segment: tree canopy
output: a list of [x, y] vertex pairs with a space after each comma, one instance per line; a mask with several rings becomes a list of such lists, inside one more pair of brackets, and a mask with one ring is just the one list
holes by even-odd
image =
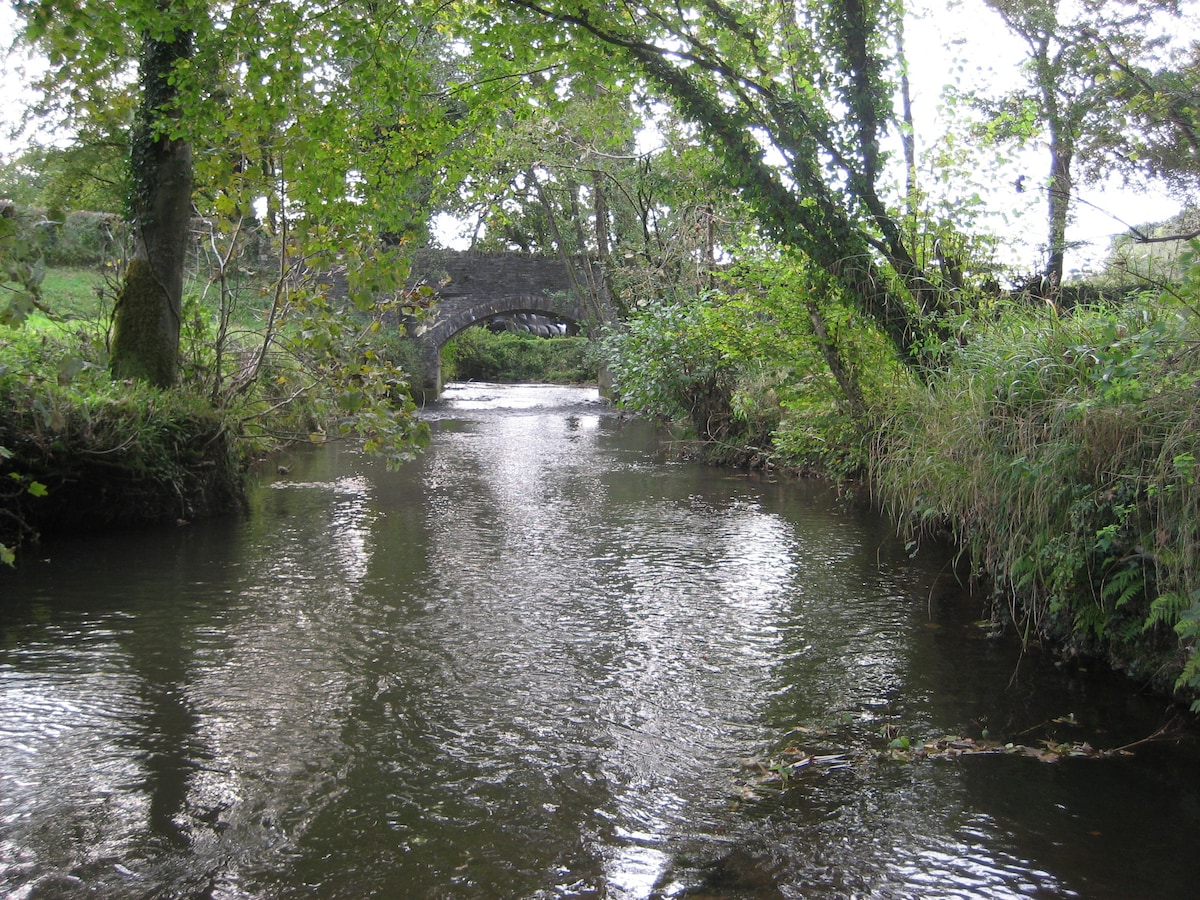
[[891, 102], [896, 59], [892, 39], [896, 10], [884, 4], [848, 0], [829, 6], [797, 7], [762, 4], [725, 5], [715, 0], [671, 7], [512, 0], [505, 5], [524, 13], [508, 26], [523, 33], [569, 33], [573, 47], [610, 57], [615, 53], [709, 139], [724, 161], [722, 179], [748, 200], [765, 235], [786, 246], [796, 248], [818, 263], [889, 336], [903, 359], [916, 361], [920, 345], [938, 331], [938, 314], [950, 305], [953, 285], [908, 243], [889, 199], [883, 137], [894, 123]]
[[1162, 175], [1172, 167], [1176, 183], [1183, 184], [1196, 161], [1187, 162], [1187, 146], [1195, 153], [1196, 107], [1183, 99], [1180, 82], [1188, 80], [1186, 61], [1179, 69], [1181, 47], [1172, 48], [1165, 22], [1179, 11], [1175, 0], [1123, 0], [1075, 5], [1053, 0], [985, 0], [1026, 49], [1025, 86], [985, 106], [993, 120], [992, 133], [1021, 141], [1041, 138], [1047, 147], [1047, 170], [1040, 182], [1046, 198], [1047, 226], [1044, 290], [1053, 293], [1062, 282], [1067, 245], [1067, 228], [1080, 176], [1101, 182], [1113, 171], [1132, 176]]
[[[570, 0], [506, 0], [435, 4], [411, 0], [295, 0], [229, 5], [200, 0], [13, 0], [27, 39], [49, 60], [40, 107], [83, 133], [134, 135], [129, 209], [144, 257], [172, 256], [164, 231], [143, 226], [169, 208], [229, 223], [261, 220], [304, 266], [341, 265], [367, 290], [383, 287], [396, 267], [372, 265], [393, 248], [426, 240], [432, 212], [470, 213], [491, 243], [604, 256], [646, 253], [655, 223], [697, 233], [727, 218], [705, 194], [748, 208], [762, 238], [805, 256], [890, 339], [900, 359], [919, 368], [949, 332], [947, 317], [969, 304], [972, 287], [964, 239], [920, 211], [902, 40], [903, 6], [886, 0], [838, 0], [831, 4], [730, 3], [714, 0], [651, 5]], [[995, 0], [991, 4], [1029, 45], [1031, 91], [998, 106], [995, 115], [1034, 125], [1009, 111], [1033, 107], [1050, 137], [1048, 280], [1059, 283], [1075, 159], [1091, 172], [1100, 159], [1189, 185], [1195, 177], [1195, 112], [1187, 56], [1157, 59], [1158, 40], [1138, 38], [1133, 27], [1167, 5], [1151, 1], [1084, 4], [1080, 23], [1062, 21], [1057, 0]], [[668, 103], [683, 140], [673, 158], [711, 156], [700, 168], [709, 184], [686, 199], [681, 176], [667, 192], [663, 156], [653, 164], [635, 149], [638, 134], [662, 109]], [[168, 344], [179, 315], [170, 259], [144, 283], [164, 295], [149, 308], [163, 323], [148, 345]], [[694, 254], [713, 254], [714, 235], [694, 240]], [[117, 371], [142, 378], [140, 363]], [[161, 152], [174, 152], [170, 178]], [[148, 377], [170, 384], [171, 371]]]
[[424, 179], [447, 168], [459, 114], [440, 81], [451, 53], [436, 24], [419, 4], [334, 3], [315, 0], [228, 6], [188, 0], [132, 0], [128, 3], [16, 1], [27, 39], [42, 49], [50, 65], [41, 84], [46, 107], [75, 125], [103, 119], [112, 107], [130, 108], [125, 98], [136, 97], [137, 111], [132, 122], [130, 215], [136, 247], [117, 312], [113, 352], [114, 374], [170, 385], [175, 379], [182, 243], [192, 215], [234, 221], [266, 217], [283, 247], [306, 266], [344, 264], [352, 280], [377, 281], [387, 269], [371, 266], [384, 233], [394, 242], [422, 226], [412, 213]]

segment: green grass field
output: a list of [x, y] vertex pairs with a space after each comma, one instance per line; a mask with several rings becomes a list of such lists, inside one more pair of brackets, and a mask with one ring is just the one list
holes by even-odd
[[60, 268], [48, 268], [41, 286], [42, 303], [54, 318], [71, 319], [95, 317], [104, 313], [109, 301], [102, 300], [102, 294], [109, 293], [105, 289], [106, 282], [103, 274], [95, 268], [64, 267]]

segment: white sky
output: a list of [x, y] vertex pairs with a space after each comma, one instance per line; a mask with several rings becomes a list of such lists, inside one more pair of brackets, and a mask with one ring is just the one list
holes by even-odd
[[[942, 86], [956, 81], [964, 87], [985, 87], [998, 91], [1019, 85], [1026, 47], [1008, 31], [998, 15], [979, 0], [909, 0], [916, 14], [906, 28], [907, 50], [914, 88], [914, 104], [919, 133], [935, 116]], [[1135, 226], [1164, 220], [1177, 213], [1182, 205], [1164, 190], [1128, 189], [1116, 183], [1102, 186], [1078, 185], [1068, 240], [1086, 244], [1068, 253], [1068, 270], [1079, 270], [1103, 261], [1111, 238], [1126, 231], [1126, 224]], [[985, 200], [1007, 219], [1000, 232], [1012, 240], [1012, 261], [1032, 266], [1038, 262], [1038, 248], [1044, 245], [1047, 230], [1045, 206], [1034, 187], [1048, 174], [1048, 157], [1044, 145], [1029, 152], [1010, 169], [1012, 177], [994, 179], [983, 189]], [[1181, 0], [1189, 10], [1189, 23], [1181, 33], [1196, 34], [1197, 4], [1192, 0]], [[1027, 192], [1018, 196], [1013, 183], [1017, 174], [1026, 174]]]
[[4, 2], [0, 4], [0, 82], [3, 86], [0, 90], [0, 154], [7, 156], [21, 146], [12, 133], [19, 122], [22, 111], [31, 100], [32, 95], [26, 86], [26, 80], [22, 73], [22, 66], [26, 63], [19, 55], [6, 52], [12, 44], [15, 14], [9, 3]]

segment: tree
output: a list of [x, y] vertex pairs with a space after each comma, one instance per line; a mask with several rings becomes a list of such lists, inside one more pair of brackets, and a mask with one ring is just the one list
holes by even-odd
[[876, 0], [841, 0], [830, 5], [728, 4], [715, 0], [667, 5], [608, 4], [583, 0], [506, 0], [509, 6], [529, 14], [508, 25], [524, 35], [565, 30], [572, 47], [611, 58], [614, 51], [623, 55], [634, 71], [708, 136], [724, 158], [724, 178], [750, 204], [765, 235], [810, 257], [853, 298], [887, 336], [906, 363], [921, 364], [923, 350], [947, 334], [942, 318], [956, 300], [956, 290], [933, 259], [926, 258], [908, 241], [888, 200], [888, 172], [882, 142], [892, 122], [889, 35], [894, 34], [894, 8]]
[[193, 183], [192, 144], [178, 123], [183, 111], [180, 107], [179, 72], [193, 61], [196, 21], [185, 3], [175, 0], [157, 0], [154, 19], [143, 26], [139, 72], [141, 99], [131, 139], [131, 227], [134, 248], [115, 307], [110, 362], [113, 377], [143, 380], [161, 387], [171, 387], [177, 379], [184, 270], [187, 253]]
[[274, 228], [279, 251], [293, 271], [344, 268], [356, 298], [395, 287], [405, 274], [381, 244], [404, 240], [424, 217], [415, 207], [421, 182], [455, 165], [441, 154], [460, 130], [437, 78], [440, 61], [451, 53], [421, 3], [300, 0], [226, 5], [200, 0], [132, 0], [118, 5], [98, 0], [15, 0], [26, 40], [44, 51], [51, 66], [41, 86], [47, 101], [41, 108], [74, 129], [95, 122], [130, 95], [137, 98], [130, 162], [132, 190], [129, 204], [136, 250], [117, 304], [111, 366], [117, 378], [139, 378], [167, 387], [177, 379], [182, 272], [191, 219], [198, 213], [236, 234], [262, 210]]
[[1112, 136], [1111, 146], [1098, 147], [1119, 172], [1130, 178], [1158, 178], [1181, 194], [1195, 198], [1200, 192], [1200, 43], [1193, 40], [1190, 46], [1173, 49], [1164, 65], [1156, 67], [1123, 57], [1105, 35], [1095, 34], [1094, 38], [1101, 53], [1109, 62], [1114, 97], [1123, 105], [1129, 126]]
[[[1099, 181], [1115, 168], [1155, 170], [1133, 161], [1150, 148], [1167, 149], [1175, 139], [1190, 132], [1167, 126], [1170, 136], [1161, 133], [1163, 121], [1155, 121], [1163, 110], [1169, 112], [1165, 122], [1186, 123], [1195, 139], [1195, 102], [1154, 89], [1153, 82], [1169, 85], [1180, 76], [1176, 73], [1151, 74], [1144, 66], [1166, 43], [1165, 35], [1154, 36], [1151, 27], [1157, 14], [1173, 10], [1173, 0], [1111, 0], [1096, 3], [1068, 4], [1058, 0], [984, 0], [1025, 44], [1027, 53], [1027, 88], [1010, 94], [989, 107], [999, 125], [995, 133], [1023, 140], [1042, 134], [1048, 150], [1048, 169], [1044, 181], [1047, 209], [1047, 253], [1040, 291], [1052, 296], [1061, 285], [1068, 246], [1067, 233], [1080, 161], [1091, 179]], [[1159, 100], [1148, 101], [1147, 91]]]
[[128, 174], [128, 129], [124, 128], [119, 134], [104, 134], [91, 130], [79, 134], [71, 145], [64, 147], [32, 145], [23, 149], [7, 164], [0, 167], [0, 196], [12, 200], [23, 209], [35, 208], [66, 213], [72, 211], [104, 212], [119, 214], [125, 209], [129, 193]]
[[62, 110], [72, 122], [87, 121], [91, 113], [98, 117], [129, 82], [121, 73], [132, 46], [140, 48], [139, 72], [140, 100], [132, 145], [133, 195], [131, 199], [135, 251], [117, 307], [112, 363], [114, 375], [142, 379], [168, 387], [176, 378], [184, 243], [186, 239], [192, 182], [190, 142], [178, 133], [178, 68], [192, 59], [196, 9], [181, 0], [151, 0], [129, 4], [119, 10], [87, 0], [57, 4], [41, 0], [16, 0], [15, 9], [24, 19], [24, 38], [45, 50], [52, 69], [42, 87], [71, 85], [71, 92], [45, 91], [41, 111]]
[[0, 164], [0, 197], [11, 202], [19, 208], [26, 209], [40, 205], [49, 180], [46, 173], [48, 152], [44, 147], [29, 147]]
[[[526, 75], [527, 86], [517, 102], [505, 102], [500, 111], [501, 128], [474, 135], [471, 169], [446, 206], [446, 211], [474, 220], [472, 247], [556, 254], [563, 261], [577, 297], [599, 327], [610, 317], [603, 266], [611, 251], [613, 222], [609, 211], [609, 197], [621, 189], [622, 177], [637, 165], [631, 150], [638, 121], [631, 107], [628, 91], [587, 78], [555, 79], [543, 70]], [[474, 76], [486, 80], [487, 72], [479, 71]]]
[[[719, 163], [692, 127], [661, 108], [652, 116], [637, 102], [643, 88], [620, 70], [597, 74], [589, 72], [554, 78], [536, 72], [527, 91], [503, 113], [504, 127], [475, 137], [471, 170], [445, 210], [473, 222], [473, 248], [559, 254], [574, 273], [585, 306], [607, 293], [617, 307], [656, 298], [691, 297], [711, 287], [716, 256], [744, 242], [748, 217], [743, 206], [720, 182]], [[652, 123], [654, 141], [639, 144], [638, 132]]]

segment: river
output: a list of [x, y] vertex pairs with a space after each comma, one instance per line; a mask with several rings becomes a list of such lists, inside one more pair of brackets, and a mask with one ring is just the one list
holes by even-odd
[[[263, 471], [246, 518], [44, 543], [0, 583], [0, 894], [13, 898], [475, 898], [1192, 897], [1200, 880], [1200, 755], [1194, 731], [1134, 747], [1130, 756], [1043, 761], [1021, 754], [965, 754], [955, 759], [887, 759], [887, 747], [950, 736], [1044, 747], [1043, 741], [1112, 749], [1149, 736], [1173, 718], [1169, 707], [1120, 677], [1021, 646], [980, 623], [985, 604], [962, 589], [946, 552], [932, 547], [912, 558], [888, 521], [821, 484], [746, 476], [675, 460], [650, 425], [614, 414], [586, 387], [452, 385], [428, 415], [434, 436], [428, 453], [394, 473], [345, 445], [294, 453], [285, 472]], [[774, 781], [779, 762], [807, 763]]]

